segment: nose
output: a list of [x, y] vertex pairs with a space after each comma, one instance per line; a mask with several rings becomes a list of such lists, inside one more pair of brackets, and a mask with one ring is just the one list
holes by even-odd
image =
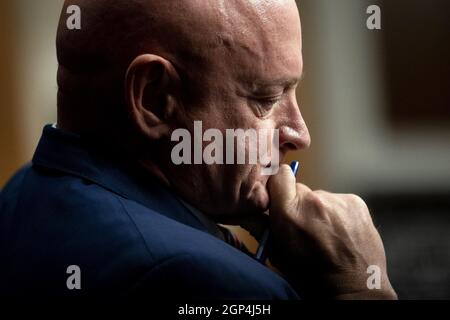
[[308, 129], [304, 120], [302, 116], [298, 104], [295, 98], [284, 111], [283, 120], [279, 127], [280, 143], [280, 148], [289, 151], [294, 150], [305, 149], [309, 147], [311, 143], [311, 138]]

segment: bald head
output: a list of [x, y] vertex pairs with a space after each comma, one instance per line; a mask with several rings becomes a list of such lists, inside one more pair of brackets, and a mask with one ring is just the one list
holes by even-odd
[[[133, 58], [143, 53], [151, 53], [165, 57], [181, 69], [199, 68], [204, 69], [212, 66], [216, 60], [220, 60], [240, 51], [245, 51], [251, 55], [262, 55], [272, 34], [273, 29], [283, 27], [287, 15], [296, 12], [295, 1], [239, 0], [215, 0], [211, 1], [199, 0], [121, 0], [117, 1], [103, 0], [66, 0], [61, 17], [57, 37], [57, 53], [59, 65], [58, 82], [60, 91], [69, 93], [75, 91], [75, 95], [90, 88], [97, 88], [99, 96], [103, 91], [111, 89], [112, 81], [120, 81]], [[66, 26], [66, 7], [76, 4], [81, 8], [82, 30], [69, 30]], [[64, 98], [59, 103], [64, 104]]]
[[[286, 14], [296, 12], [295, 2], [291, 0], [215, 0], [211, 1], [199, 0], [120, 0], [116, 1], [104, 0], [65, 0], [58, 31], [57, 42], [58, 59], [61, 65], [73, 66], [78, 69], [98, 69], [105, 65], [112, 66], [125, 63], [139, 53], [148, 52], [169, 54], [173, 56], [192, 58], [203, 55], [212, 49], [233, 49], [234, 45], [249, 48], [255, 46], [276, 28], [284, 26]], [[66, 26], [66, 8], [72, 4], [79, 5], [82, 13], [82, 30], [78, 31], [68, 30]]]
[[[194, 121], [201, 121], [204, 129], [214, 128], [224, 132], [227, 128], [280, 129], [280, 150], [282, 154], [289, 149], [306, 147], [309, 143], [309, 135], [297, 104], [295, 90], [302, 73], [301, 34], [299, 14], [294, 0], [90, 0], [71, 0], [65, 2], [57, 36], [58, 68], [58, 126], [99, 140], [111, 149], [128, 148], [118, 153], [146, 163], [146, 167], [183, 197], [207, 213], [220, 207], [233, 212], [263, 210], [268, 206], [268, 195], [265, 189], [266, 178], [261, 178], [259, 166], [177, 166], [170, 160], [174, 144], [171, 134], [176, 128], [184, 128], [192, 133]], [[66, 25], [66, 7], [77, 4], [81, 9], [81, 30], [67, 30]]]

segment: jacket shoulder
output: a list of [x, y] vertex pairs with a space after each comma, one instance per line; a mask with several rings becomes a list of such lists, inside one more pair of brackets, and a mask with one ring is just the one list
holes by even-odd
[[199, 299], [233, 300], [238, 299], [277, 300], [298, 299], [298, 295], [286, 281], [265, 267], [242, 259], [232, 259], [222, 256], [214, 256], [211, 252], [198, 252], [187, 253], [172, 257], [158, 264], [146, 273], [132, 289], [131, 295], [144, 296], [154, 296], [158, 299], [184, 299], [188, 298]]

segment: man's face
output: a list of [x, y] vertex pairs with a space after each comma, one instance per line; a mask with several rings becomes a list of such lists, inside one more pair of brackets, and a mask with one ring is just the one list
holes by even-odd
[[[203, 131], [212, 128], [219, 129], [225, 138], [225, 129], [256, 129], [270, 129], [266, 133], [279, 129], [279, 150], [271, 150], [278, 152], [281, 160], [287, 151], [306, 147], [311, 143], [308, 131], [300, 113], [296, 98], [296, 88], [303, 72], [303, 64], [301, 48], [301, 31], [297, 8], [294, 1], [285, 4], [263, 7], [252, 17], [246, 19], [243, 26], [231, 33], [225, 33], [218, 35], [223, 46], [208, 51], [209, 67], [205, 70], [193, 70], [189, 78], [196, 80], [191, 84], [201, 94], [192, 105], [187, 107], [187, 114], [184, 120], [193, 135], [193, 121], [202, 121]], [[269, 175], [262, 175], [263, 164], [249, 164], [247, 156], [245, 164], [184, 165], [173, 169], [181, 182], [174, 186], [181, 195], [209, 215], [225, 215], [261, 212], [266, 210], [269, 204], [269, 197], [266, 187]], [[236, 25], [242, 21], [242, 17], [236, 16]], [[234, 14], [228, 12], [231, 20]]]

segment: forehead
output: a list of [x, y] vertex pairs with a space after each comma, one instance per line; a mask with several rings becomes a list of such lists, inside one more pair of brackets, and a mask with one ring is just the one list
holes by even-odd
[[298, 78], [302, 71], [302, 51], [300, 17], [294, 1], [267, 1], [260, 5], [246, 10], [238, 7], [238, 12], [228, 12], [228, 28], [216, 34], [222, 44], [220, 50], [220, 64], [229, 75], [243, 84], [251, 84], [269, 82], [279, 79]]

